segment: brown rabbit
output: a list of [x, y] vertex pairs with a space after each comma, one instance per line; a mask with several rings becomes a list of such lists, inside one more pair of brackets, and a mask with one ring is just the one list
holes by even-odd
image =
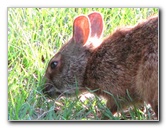
[[[79, 88], [81, 92], [88, 88], [92, 90], [96, 90], [95, 93], [104, 96], [107, 100], [107, 105], [114, 114], [118, 109], [115, 100], [121, 103], [124, 107], [132, 103], [141, 103], [144, 101], [150, 103], [156, 114], [158, 117], [158, 16], [152, 17], [132, 27], [126, 27], [118, 29], [102, 41], [101, 42], [101, 38], [103, 31], [103, 20], [101, 14], [97, 12], [93, 12], [87, 16], [81, 15], [75, 18], [73, 25], [73, 36], [55, 55], [50, 61], [47, 68], [45, 76], [47, 80], [43, 91], [52, 97], [59, 94], [66, 93], [70, 94], [74, 94], [77, 87]], [[128, 101], [121, 99], [123, 98], [127, 99]], [[130, 96], [132, 100], [128, 97]]]

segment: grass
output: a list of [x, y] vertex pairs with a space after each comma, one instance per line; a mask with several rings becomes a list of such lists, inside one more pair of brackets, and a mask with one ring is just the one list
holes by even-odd
[[120, 26], [135, 25], [139, 20], [144, 19], [154, 14], [158, 14], [158, 8], [8, 8], [8, 119], [11, 120], [100, 120], [106, 117], [112, 120], [123, 120], [121, 119], [130, 120], [146, 120], [152, 118], [152, 114], [148, 111], [148, 114], [144, 114], [140, 109], [135, 108], [131, 109], [130, 107], [128, 112], [129, 118], [126, 113], [121, 112], [121, 115], [113, 116], [109, 109], [105, 105], [105, 100], [100, 99], [96, 96], [93, 98], [89, 98], [82, 102], [79, 97], [73, 98], [62, 97], [59, 100], [49, 99], [43, 95], [42, 91], [42, 86], [44, 83], [42, 80], [45, 70], [50, 59], [61, 46], [70, 39], [72, 35], [72, 31], [73, 19], [80, 14], [88, 14], [92, 11], [98, 11], [102, 13], [104, 17], [104, 21], [105, 27], [104, 32], [104, 36], [106, 36], [112, 32], [116, 27]]

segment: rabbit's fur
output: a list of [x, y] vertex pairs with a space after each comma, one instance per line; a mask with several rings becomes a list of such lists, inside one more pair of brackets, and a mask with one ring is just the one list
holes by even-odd
[[[103, 31], [103, 20], [101, 14], [97, 12], [93, 12], [87, 16], [83, 15], [78, 16], [74, 21], [73, 26], [73, 36], [59, 51], [50, 61], [47, 68], [45, 76], [47, 80], [45, 85], [44, 92], [51, 96], [57, 95], [63, 93], [74, 94], [77, 87], [79, 88], [81, 92], [87, 88], [92, 90], [96, 90], [96, 94], [104, 96], [107, 100], [107, 105], [113, 113], [117, 111], [117, 106], [114, 100], [121, 102], [122, 106], [126, 106], [130, 103], [141, 103], [144, 101], [150, 103], [156, 114], [158, 117], [158, 16], [155, 16], [143, 21], [132, 27], [126, 27], [118, 29], [102, 41], [101, 42], [101, 38]], [[129, 98], [130, 96], [132, 100]], [[124, 98], [125, 100], [121, 100]]]

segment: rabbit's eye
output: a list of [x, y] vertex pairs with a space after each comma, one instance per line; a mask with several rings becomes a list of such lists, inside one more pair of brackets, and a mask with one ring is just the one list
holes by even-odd
[[53, 61], [51, 64], [51, 69], [57, 68], [56, 67], [58, 63], [57, 61]]

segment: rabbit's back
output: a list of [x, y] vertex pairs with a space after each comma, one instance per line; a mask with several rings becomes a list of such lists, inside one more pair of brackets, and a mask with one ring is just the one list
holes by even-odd
[[[113, 103], [113, 99], [104, 92], [106, 91], [114, 95], [117, 95], [121, 97], [127, 97], [127, 90], [135, 102], [144, 100], [151, 103], [154, 109], [158, 104], [158, 17], [153, 17], [149, 19], [140, 23], [133, 27], [129, 28], [122, 28], [118, 29], [112, 34], [106, 38], [103, 42], [94, 52], [89, 61], [86, 69], [84, 85], [92, 89], [100, 89], [98, 92], [99, 94], [104, 95], [111, 101], [107, 105], [114, 110], [117, 109]], [[156, 112], [159, 109], [157, 108]]]

